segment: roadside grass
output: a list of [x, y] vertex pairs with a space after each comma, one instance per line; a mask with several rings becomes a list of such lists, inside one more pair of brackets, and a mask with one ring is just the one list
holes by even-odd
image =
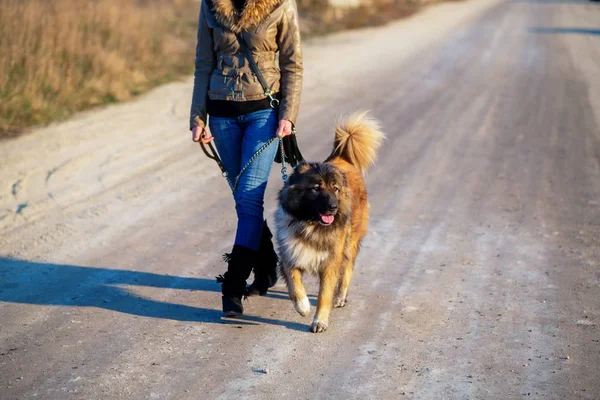
[[298, 4], [302, 22], [301, 28], [305, 37], [322, 35], [345, 30], [384, 25], [391, 21], [407, 17], [418, 11], [425, 3], [413, 0], [371, 0], [356, 7], [348, 8], [336, 8], [328, 6], [325, 0], [298, 0]]
[[192, 71], [193, 56], [198, 2], [193, 0], [96, 0], [92, 1], [70, 0], [0, 0], [0, 114], [0, 134], [5, 136], [18, 133], [22, 128], [65, 118], [76, 111], [98, 105], [126, 100], [158, 84]]
[[[0, 120], [0, 138], [15, 136], [22, 132], [25, 128], [67, 118], [75, 112], [95, 106], [127, 100], [156, 86], [193, 72], [197, 17], [200, 0], [0, 0]], [[374, 0], [366, 6], [343, 10], [330, 7], [325, 0], [298, 0], [298, 4], [304, 36], [320, 35], [341, 30], [382, 24], [414, 13], [421, 4], [406, 0]]]

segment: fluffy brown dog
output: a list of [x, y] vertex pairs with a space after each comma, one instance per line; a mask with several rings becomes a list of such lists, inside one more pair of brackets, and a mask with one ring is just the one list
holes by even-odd
[[282, 269], [294, 307], [304, 317], [310, 312], [310, 305], [302, 280], [302, 274], [306, 272], [320, 276], [320, 286], [316, 313], [311, 328], [312, 332], [324, 332], [328, 327], [329, 316], [332, 306], [342, 307], [346, 304], [349, 285], [353, 275], [354, 263], [359, 250], [361, 241], [367, 232], [369, 206], [363, 176], [373, 163], [384, 136], [379, 123], [364, 112], [354, 114], [337, 124], [333, 151], [324, 163], [300, 163], [279, 192], [279, 204], [275, 216]]

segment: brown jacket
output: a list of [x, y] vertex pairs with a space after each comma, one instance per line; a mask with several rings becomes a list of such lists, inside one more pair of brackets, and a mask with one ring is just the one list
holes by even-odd
[[[238, 13], [232, 0], [202, 0], [199, 21], [195, 65], [195, 76], [190, 121], [191, 128], [196, 125], [205, 126], [207, 117], [206, 106], [207, 97], [214, 100], [246, 101], [266, 98], [262, 87], [254, 75], [240, 48], [235, 34], [241, 32], [272, 93], [280, 92], [279, 119], [286, 119], [295, 124], [298, 112], [301, 90], [303, 69], [297, 13], [295, 0], [247, 0], [242, 12]], [[279, 63], [276, 62], [276, 52], [279, 52]]]

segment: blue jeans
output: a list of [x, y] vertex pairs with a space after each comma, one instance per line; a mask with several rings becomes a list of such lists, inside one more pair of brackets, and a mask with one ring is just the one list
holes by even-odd
[[[214, 138], [215, 145], [231, 182], [234, 183], [241, 169], [256, 152], [263, 145], [275, 136], [278, 124], [277, 117], [277, 111], [273, 109], [266, 109], [232, 118], [209, 117], [209, 126]], [[275, 141], [253, 161], [240, 178], [234, 197], [238, 221], [235, 240], [235, 244], [244, 246], [253, 250], [258, 250], [262, 234], [264, 207], [264, 196], [270, 171], [278, 148], [278, 141]]]

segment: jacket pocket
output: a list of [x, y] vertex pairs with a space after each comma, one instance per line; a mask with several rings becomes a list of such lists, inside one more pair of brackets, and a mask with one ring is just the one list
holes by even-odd
[[223, 100], [227, 98], [231, 93], [235, 83], [235, 78], [224, 73], [220, 70], [214, 70], [212, 74], [211, 74], [208, 93], [209, 98], [217, 100]]
[[[244, 74], [243, 79], [243, 83], [246, 87], [246, 96], [249, 100], [253, 100], [265, 98], [265, 91], [260, 81], [253, 72]], [[278, 92], [280, 88], [280, 72], [276, 67], [262, 69], [260, 70], [269, 90], [274, 93]]]
[[249, 100], [254, 100], [259, 99], [264, 97], [264, 91], [262, 86], [260, 82], [256, 76], [250, 71], [243, 73], [241, 79], [243, 84], [245, 88], [245, 97]]

